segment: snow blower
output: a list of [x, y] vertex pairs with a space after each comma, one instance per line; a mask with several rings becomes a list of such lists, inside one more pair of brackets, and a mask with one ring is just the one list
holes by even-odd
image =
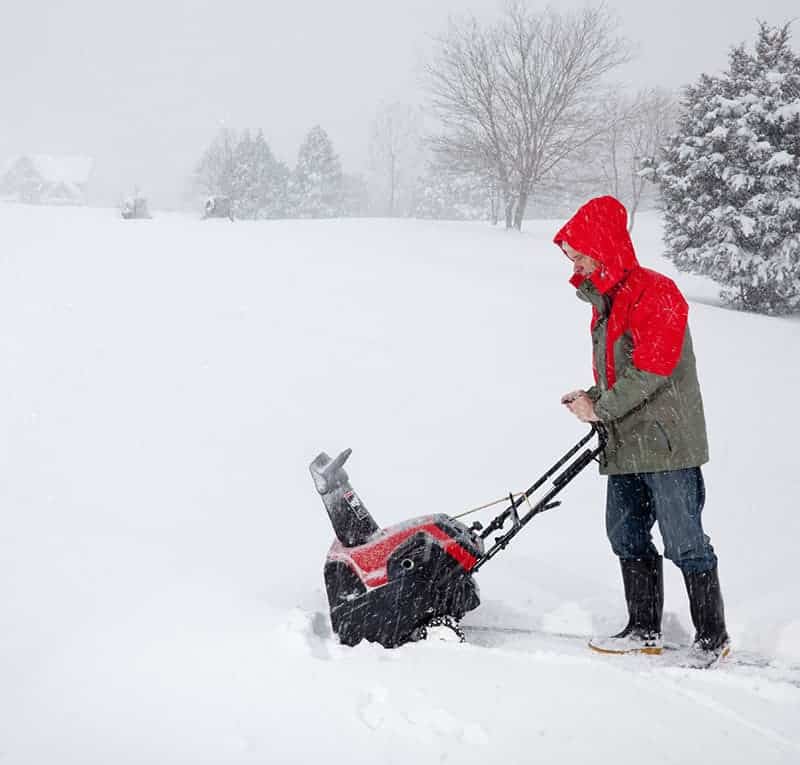
[[[326, 557], [324, 576], [333, 630], [344, 645], [357, 645], [363, 638], [389, 648], [425, 638], [432, 627], [443, 627], [464, 639], [457, 622], [480, 604], [479, 591], [473, 575], [509, 543], [533, 517], [562, 503], [552, 499], [603, 451], [606, 439], [603, 427], [595, 423], [589, 432], [524, 493], [509, 496], [509, 505], [485, 527], [476, 521], [470, 527], [443, 513], [421, 516], [381, 529], [353, 489], [343, 467], [351, 452], [349, 448], [333, 459], [322, 451], [311, 463], [310, 472], [330, 518], [336, 537]], [[552, 478], [552, 487], [533, 505], [530, 496]], [[598, 445], [575, 456], [597, 433]], [[507, 521], [511, 528], [487, 543], [493, 532], [502, 532]]]

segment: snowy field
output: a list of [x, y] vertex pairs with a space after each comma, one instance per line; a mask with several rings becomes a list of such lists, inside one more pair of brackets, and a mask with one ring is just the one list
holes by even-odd
[[[800, 321], [740, 314], [717, 307], [714, 285], [683, 276], [708, 418], [712, 460], [705, 470], [709, 497], [704, 520], [717, 551], [734, 651], [771, 658], [769, 669], [734, 664], [708, 673], [681, 669], [655, 658], [599, 657], [584, 647], [584, 637], [625, 623], [620, 575], [603, 533], [604, 482], [591, 467], [566, 490], [563, 506], [538, 518], [478, 575], [484, 603], [467, 622], [535, 630], [531, 633], [476, 630], [470, 644], [421, 643], [390, 651], [369, 644], [347, 649], [331, 639], [321, 569], [333, 533], [306, 466], [320, 450], [354, 449], [348, 468], [353, 484], [381, 525], [430, 511], [456, 513], [526, 487], [586, 430], [558, 404], [562, 392], [590, 384], [589, 312], [568, 286], [569, 265], [549, 241], [559, 222], [531, 222], [523, 236], [475, 224], [383, 220], [227, 222], [172, 215], [125, 223], [114, 210], [0, 207], [0, 415], [3, 433], [0, 478], [0, 759], [1, 765], [166, 765], [174, 763], [631, 763], [800, 763], [800, 601], [798, 591]], [[666, 637], [687, 640], [691, 622], [680, 573], [667, 563]], [[642, 264], [674, 273], [659, 256], [659, 218], [641, 215], [635, 238]]]

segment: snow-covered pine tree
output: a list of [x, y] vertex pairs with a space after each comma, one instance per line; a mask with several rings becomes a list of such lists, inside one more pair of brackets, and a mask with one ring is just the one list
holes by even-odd
[[275, 158], [260, 129], [254, 136], [246, 129], [235, 143], [229, 134], [227, 143], [222, 143], [218, 140], [207, 154], [216, 149], [216, 156], [228, 156], [219, 150], [221, 146], [230, 146], [230, 161], [221, 163], [230, 179], [229, 185], [218, 181], [213, 187], [212, 193], [222, 193], [219, 189], [229, 188], [224, 195], [230, 198], [235, 217], [242, 219], [262, 219], [283, 217], [288, 209], [287, 186], [289, 171], [285, 164]]
[[266, 219], [280, 218], [285, 216], [289, 207], [288, 198], [288, 180], [290, 172], [286, 165], [274, 156], [261, 130], [259, 130], [253, 140], [253, 174], [258, 200], [257, 211], [255, 217]]
[[732, 306], [768, 313], [786, 313], [800, 310], [800, 58], [791, 50], [789, 25], [775, 28], [761, 21], [754, 51], [750, 52], [742, 45], [731, 51], [728, 70], [718, 77], [704, 75], [685, 91], [677, 133], [669, 139], [653, 172], [662, 192], [665, 211], [665, 241], [668, 255], [680, 269], [707, 275], [723, 286], [722, 297]]
[[237, 138], [232, 130], [223, 127], [219, 132], [212, 143], [205, 152], [195, 170], [194, 181], [196, 188], [207, 196], [217, 195], [230, 197], [233, 190], [236, 162], [235, 158]]
[[239, 219], [251, 219], [256, 217], [259, 204], [257, 184], [254, 171], [255, 171], [254, 145], [249, 130], [245, 130], [240, 137], [233, 150], [233, 174], [230, 196], [234, 216]]
[[299, 150], [296, 168], [290, 179], [289, 193], [293, 214], [298, 217], [307, 218], [339, 217], [343, 212], [343, 194], [342, 171], [340, 161], [326, 132], [318, 125], [310, 130]]

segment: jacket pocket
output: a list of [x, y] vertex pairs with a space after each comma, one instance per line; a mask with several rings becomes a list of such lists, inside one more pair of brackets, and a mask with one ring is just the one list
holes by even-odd
[[668, 451], [672, 453], [672, 444], [668, 434], [665, 428], [660, 421], [654, 421], [654, 424], [660, 435], [662, 437]]

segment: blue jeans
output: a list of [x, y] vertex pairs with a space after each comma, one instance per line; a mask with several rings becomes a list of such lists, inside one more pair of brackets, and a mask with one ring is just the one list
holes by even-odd
[[701, 515], [705, 500], [705, 487], [700, 467], [679, 470], [609, 476], [607, 490], [606, 531], [614, 553], [621, 558], [651, 558], [660, 555], [652, 542], [651, 529], [657, 520], [664, 545], [664, 555], [673, 562], [685, 573], [700, 573], [716, 567], [717, 559], [709, 538], [702, 529]]

